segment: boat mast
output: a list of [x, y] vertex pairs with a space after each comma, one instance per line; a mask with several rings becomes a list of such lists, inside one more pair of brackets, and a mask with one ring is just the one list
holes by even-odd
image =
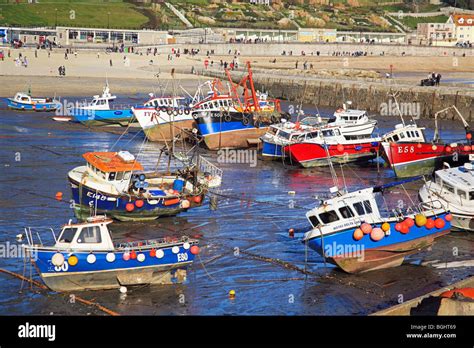
[[457, 114], [462, 122], [466, 132], [468, 132], [470, 128], [469, 124], [466, 121], [455, 105], [446, 108], [439, 111], [435, 113], [434, 117], [435, 127], [433, 139], [433, 142], [439, 141], [438, 117], [438, 115], [451, 109], [454, 109]]
[[[401, 119], [402, 123], [405, 128], [406, 125], [403, 117], [403, 113], [402, 115], [398, 102], [396, 98], [396, 94], [398, 93], [395, 93], [390, 96], [394, 99], [394, 100]], [[413, 124], [414, 123], [415, 123], [413, 119], [412, 117]]]

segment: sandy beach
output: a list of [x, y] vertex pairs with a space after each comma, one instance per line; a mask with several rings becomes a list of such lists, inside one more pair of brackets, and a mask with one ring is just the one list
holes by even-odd
[[[190, 56], [183, 54], [179, 57], [174, 56], [169, 61], [167, 54], [154, 55], [123, 53], [107, 53], [103, 51], [79, 50], [77, 54], [69, 54], [65, 60], [65, 49], [53, 50], [50, 54], [45, 50], [38, 50], [35, 58], [35, 49], [10, 49], [10, 57], [8, 57], [8, 49], [4, 49], [5, 57], [4, 61], [0, 61], [0, 97], [10, 97], [19, 91], [27, 90], [30, 86], [35, 95], [79, 96], [89, 96], [100, 92], [107, 78], [114, 93], [130, 95], [140, 93], [147, 93], [166, 90], [170, 92], [181, 85], [192, 94], [197, 85], [206, 78], [191, 74], [193, 68], [198, 71], [204, 69], [204, 62], [207, 58], [214, 69], [218, 68], [221, 60], [229, 63], [234, 59], [233, 55], [207, 57], [203, 55]], [[273, 74], [320, 76], [323, 74], [338, 77], [348, 78], [360, 76], [365, 77], [381, 77], [392, 68], [394, 76], [401, 81], [417, 84], [420, 78], [424, 78], [433, 71], [441, 72], [445, 81], [472, 80], [474, 75], [474, 60], [470, 57], [419, 57], [407, 56], [403, 57], [385, 56], [354, 57], [312, 56], [277, 56], [273, 58], [258, 56], [239, 56], [237, 59], [241, 66], [247, 61], [251, 62], [255, 70], [267, 70]], [[15, 61], [21, 52], [22, 57], [27, 57], [28, 67], [18, 66]], [[66, 66], [66, 76], [60, 77], [58, 73], [58, 66]], [[302, 68], [306, 61], [307, 69]]]

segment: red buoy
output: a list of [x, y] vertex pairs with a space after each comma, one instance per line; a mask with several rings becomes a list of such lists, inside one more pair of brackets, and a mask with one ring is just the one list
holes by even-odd
[[409, 228], [413, 227], [415, 223], [413, 219], [408, 217], [409, 218], [406, 218], [404, 222], [406, 223]]
[[402, 226], [400, 231], [402, 234], [406, 234], [410, 231], [410, 227], [404, 222], [403, 224], [402, 222]]
[[151, 257], [156, 257], [156, 250], [155, 249], [151, 249], [149, 254], [150, 254]]
[[342, 144], [338, 144], [337, 146], [337, 150], [340, 152], [343, 152], [344, 150], [344, 146]]
[[202, 200], [201, 196], [195, 196], [193, 199], [194, 202], [199, 204], [199, 202], [200, 204]]
[[126, 211], [131, 212], [134, 210], [134, 204], [132, 203], [127, 203], [125, 207]]
[[445, 150], [447, 150], [445, 151], [449, 153], [453, 150], [452, 149], [450, 146], [446, 146]]
[[55, 196], [56, 199], [58, 200], [62, 200], [63, 194], [62, 192], [57, 192]]
[[200, 249], [199, 248], [197, 245], [193, 245], [190, 249], [191, 254], [195, 255], [199, 254]]
[[465, 145], [463, 148], [463, 149], [465, 152], [469, 152], [471, 148], [469, 145]]
[[471, 133], [467, 133], [466, 135], [466, 139], [471, 140], [472, 138], [472, 134]]
[[291, 228], [289, 230], [289, 235], [290, 237], [294, 237], [294, 230], [295, 229]]
[[435, 222], [432, 218], [428, 218], [426, 222], [425, 227], [429, 230], [433, 228], [434, 226], [435, 228]]
[[445, 217], [446, 221], [450, 222], [451, 221], [452, 221], [453, 216], [451, 215], [453, 214], [447, 214]]
[[444, 228], [445, 224], [445, 221], [441, 218], [437, 218], [434, 223], [435, 223], [435, 227], [438, 229], [440, 229]]
[[402, 224], [404, 223], [396, 223], [395, 228], [396, 231], [400, 232], [402, 227]]
[[137, 257], [137, 256], [136, 252], [132, 250], [130, 253], [130, 259], [136, 259]]
[[138, 209], [139, 208], [143, 207], [144, 203], [144, 201], [142, 200], [137, 200], [136, 202], [135, 200], [135, 205]]

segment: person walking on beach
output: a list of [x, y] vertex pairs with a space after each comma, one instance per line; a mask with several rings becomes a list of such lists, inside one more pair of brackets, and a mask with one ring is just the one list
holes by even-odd
[[64, 59], [67, 60], [68, 60], [68, 54], [69, 53], [65, 52]]
[[297, 60], [295, 64], [295, 69], [298, 69], [299, 62]]
[[436, 76], [436, 86], [439, 86], [440, 84], [441, 77], [442, 77], [440, 73], [439, 72]]
[[37, 50], [35, 50], [35, 58], [38, 58]]
[[112, 67], [113, 66], [112, 59], [109, 60], [110, 67]]

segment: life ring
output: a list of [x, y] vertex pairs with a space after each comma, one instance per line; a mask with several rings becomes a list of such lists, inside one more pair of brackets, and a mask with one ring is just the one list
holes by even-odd
[[184, 112], [185, 115], [189, 115], [190, 114], [190, 110], [189, 109], [185, 109]]
[[173, 110], [173, 115], [176, 116], [178, 115], [178, 110], [174, 109], [176, 110]]
[[249, 118], [245, 115], [243, 115], [242, 120], [242, 124], [246, 126], [250, 123], [250, 122]]
[[166, 111], [168, 115], [171, 115], [172, 113], [172, 109], [170, 108], [169, 107]]
[[232, 119], [231, 115], [228, 113], [226, 115], [225, 113], [224, 120], [226, 122], [230, 122]]
[[178, 112], [179, 115], [182, 115], [183, 114], [183, 110], [181, 109], [179, 109]]

